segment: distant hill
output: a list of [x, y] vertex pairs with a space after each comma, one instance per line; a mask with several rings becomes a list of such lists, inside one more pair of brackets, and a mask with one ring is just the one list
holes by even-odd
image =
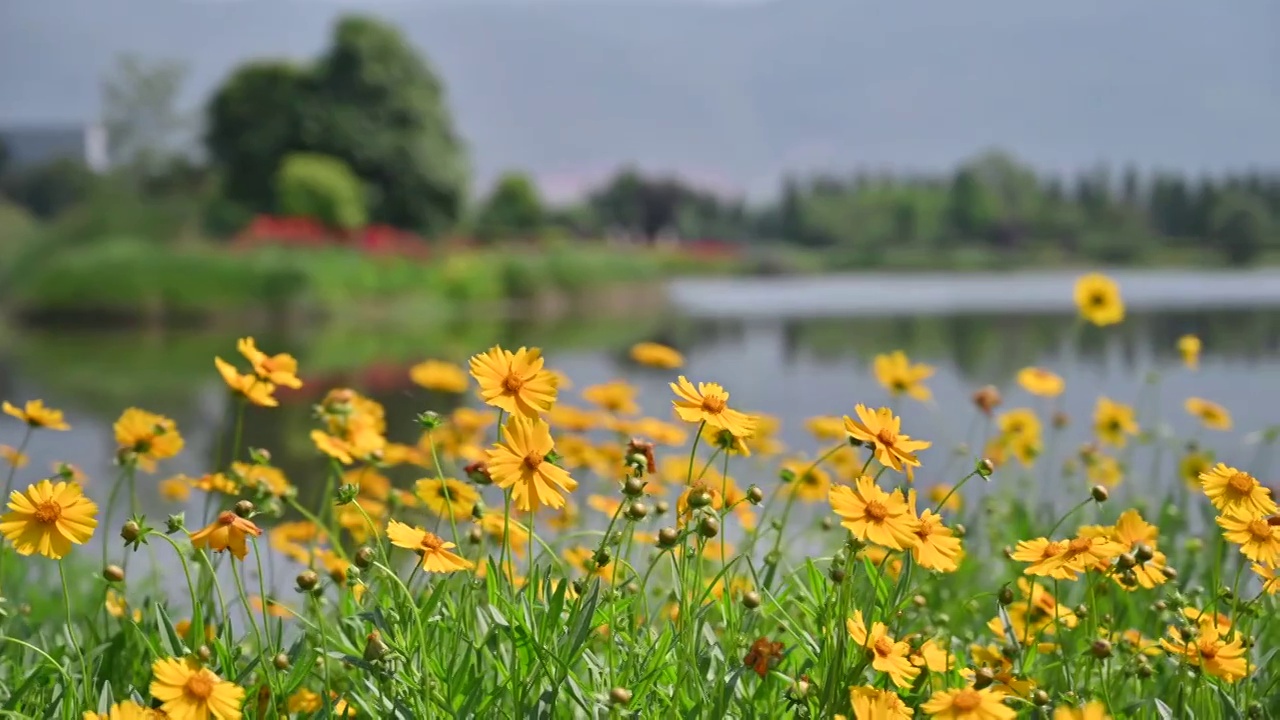
[[755, 3], [598, 0], [523, 2], [327, 2], [323, 0], [3, 0], [0, 4], [0, 122], [83, 120], [97, 114], [97, 80], [121, 51], [188, 60], [192, 68], [190, 101], [197, 104], [235, 64], [255, 56], [309, 57], [320, 51], [334, 17], [348, 10], [375, 12], [399, 23], [444, 75], [460, 128], [469, 140], [479, 182], [507, 167], [529, 168], [558, 192], [570, 192], [626, 162], [682, 172], [711, 185], [768, 191], [783, 172], [818, 168], [940, 168], [989, 146], [1002, 146], [1047, 169], [1077, 168], [1104, 161], [1197, 170], [1280, 163], [1280, 4], [1270, 0], [1233, 0], [1226, 6], [1201, 0], [946, 1], [788, 0]]

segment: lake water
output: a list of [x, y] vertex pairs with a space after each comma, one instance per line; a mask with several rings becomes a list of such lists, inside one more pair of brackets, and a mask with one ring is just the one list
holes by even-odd
[[[1038, 364], [1065, 376], [1068, 389], [1059, 406], [1073, 418], [1057, 458], [1083, 442], [1097, 395], [1133, 403], [1147, 380], [1158, 373], [1145, 401], [1160, 403], [1174, 436], [1197, 437], [1224, 461], [1250, 467], [1265, 478], [1267, 452], [1249, 434], [1279, 423], [1280, 359], [1280, 273], [1229, 274], [1183, 272], [1118, 275], [1132, 313], [1122, 326], [1103, 330], [1079, 327], [1069, 302], [1073, 274], [811, 278], [767, 280], [681, 280], [671, 286], [671, 306], [622, 318], [584, 317], [553, 322], [507, 321], [386, 329], [330, 327], [302, 332], [257, 333], [261, 348], [295, 353], [312, 392], [296, 396], [278, 410], [252, 412], [246, 424], [246, 444], [267, 448], [301, 491], [322, 470], [307, 436], [310, 404], [327, 388], [347, 384], [385, 403], [392, 437], [412, 442], [415, 414], [428, 409], [448, 410], [447, 399], [429, 394], [408, 382], [407, 367], [429, 356], [459, 361], [494, 344], [543, 346], [551, 366], [565, 372], [577, 386], [561, 401], [578, 405], [577, 388], [621, 377], [639, 384], [646, 412], [668, 418], [672, 373], [635, 368], [626, 358], [630, 344], [643, 340], [663, 341], [685, 352], [690, 379], [719, 381], [731, 391], [734, 407], [772, 413], [783, 420], [782, 441], [811, 456], [819, 447], [802, 428], [805, 417], [851, 413], [855, 403], [888, 404], [889, 399], [870, 373], [874, 354], [899, 349], [936, 367], [933, 406], [907, 400], [898, 403], [907, 433], [935, 441], [916, 480], [923, 487], [965, 474], [947, 451], [971, 432], [975, 415], [969, 396], [988, 382], [1005, 390], [1005, 408], [1034, 403], [1010, 382], [1018, 368]], [[202, 474], [211, 468], [215, 440], [231, 421], [231, 404], [213, 365], [213, 355], [235, 356], [235, 332], [142, 334], [25, 330], [0, 349], [0, 397], [16, 402], [38, 397], [67, 412], [70, 433], [38, 433], [28, 449], [32, 464], [18, 475], [32, 481], [59, 460], [76, 464], [89, 476], [89, 493], [104, 501], [114, 475], [111, 423], [127, 405], [136, 405], [175, 418], [188, 443], [184, 453], [141, 482], [143, 510], [156, 519], [181, 509], [197, 517], [198, 505], [185, 508], [162, 501], [150, 483], [175, 473]], [[1210, 434], [1197, 429], [1181, 405], [1192, 394], [1221, 403], [1234, 414], [1235, 430]], [[1174, 464], [1166, 460], [1159, 472], [1134, 455], [1133, 470], [1120, 491], [1142, 496], [1178, 487]], [[1183, 333], [1199, 334], [1206, 350], [1198, 372], [1183, 368], [1174, 346]], [[23, 428], [3, 417], [0, 444], [18, 445]], [[1042, 487], [1048, 497], [1079, 497], [1083, 487]], [[733, 474], [766, 482], [772, 471], [743, 469]], [[117, 516], [99, 536], [116, 538]]]

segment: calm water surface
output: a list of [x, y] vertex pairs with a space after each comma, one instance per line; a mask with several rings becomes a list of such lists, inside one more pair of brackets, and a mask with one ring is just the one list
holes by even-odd
[[[459, 401], [426, 393], [407, 381], [407, 367], [430, 356], [460, 361], [495, 343], [543, 346], [552, 366], [565, 372], [576, 384], [561, 402], [581, 405], [576, 390], [596, 382], [626, 377], [640, 386], [645, 411], [668, 417], [671, 373], [636, 368], [627, 359], [627, 348], [638, 340], [660, 340], [684, 351], [690, 379], [719, 381], [731, 391], [734, 407], [772, 413], [783, 421], [782, 439], [790, 448], [811, 455], [821, 450], [802, 428], [805, 417], [851, 413], [855, 403], [887, 404], [891, 401], [870, 374], [873, 355], [899, 348], [938, 369], [930, 383], [936, 403], [897, 402], [907, 433], [935, 441], [917, 481], [923, 487], [962, 476], [969, 461], [953, 462], [951, 448], [977, 435], [970, 393], [989, 382], [1005, 390], [1005, 408], [1038, 404], [1009, 381], [1017, 369], [1035, 363], [1065, 376], [1068, 390], [1058, 406], [1074, 419], [1050, 455], [1058, 462], [1088, 437], [1087, 422], [1098, 394], [1160, 410], [1170, 438], [1160, 461], [1149, 446], [1127, 456], [1132, 470], [1119, 492], [1147, 498], [1178, 488], [1174, 438], [1195, 438], [1225, 461], [1249, 466], [1265, 477], [1269, 448], [1254, 443], [1256, 432], [1280, 422], [1280, 276], [1177, 273], [1120, 278], [1133, 311], [1123, 326], [1103, 331], [1078, 326], [1069, 306], [1072, 275], [1038, 275], [746, 281], [681, 281], [672, 289], [673, 307], [646, 317], [577, 319], [554, 323], [504, 322], [376, 330], [333, 327], [303, 332], [257, 333], [260, 347], [297, 354], [310, 393], [293, 396], [280, 410], [251, 412], [245, 427], [247, 445], [268, 448], [306, 498], [324, 474], [307, 437], [310, 404], [328, 388], [345, 384], [367, 392], [386, 405], [392, 438], [413, 442], [415, 414], [427, 409], [447, 410]], [[0, 352], [0, 396], [15, 402], [37, 397], [67, 412], [71, 432], [38, 434], [27, 449], [32, 462], [18, 477], [31, 481], [60, 460], [78, 465], [90, 478], [88, 492], [104, 502], [114, 476], [111, 422], [130, 404], [175, 417], [187, 441], [184, 453], [141, 482], [143, 510], [156, 519], [181, 509], [198, 518], [200, 506], [178, 507], [155, 494], [153, 481], [179, 472], [197, 476], [211, 470], [216, 439], [232, 423], [232, 406], [213, 366], [213, 356], [234, 357], [234, 334], [157, 334], [24, 331]], [[1220, 402], [1234, 415], [1234, 431], [1199, 432], [1181, 405], [1192, 394]], [[1183, 333], [1196, 333], [1204, 339], [1205, 354], [1199, 371], [1183, 369], [1174, 347]], [[772, 488], [773, 469], [741, 467], [730, 474]], [[1082, 485], [1040, 487], [1044, 497], [1061, 502], [1081, 494]], [[18, 445], [23, 430], [16, 422], [0, 422], [0, 444]], [[120, 516], [104, 524], [113, 543]]]

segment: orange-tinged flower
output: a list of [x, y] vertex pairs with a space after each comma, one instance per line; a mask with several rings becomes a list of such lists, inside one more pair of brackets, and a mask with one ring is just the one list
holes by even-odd
[[[1052, 593], [1037, 583], [1031, 582], [1024, 578], [1019, 578], [1017, 583], [1020, 595], [1014, 602], [1005, 608], [1015, 638], [1024, 638], [1044, 632], [1050, 634], [1055, 632], [1055, 622], [1068, 629], [1077, 627], [1079, 619], [1072, 610], [1058, 603]], [[988, 628], [994, 633], [1002, 637], [1007, 634], [1001, 617], [995, 617], [988, 624]]]
[[345, 465], [353, 463], [355, 459], [354, 454], [356, 450], [350, 443], [343, 439], [314, 428], [309, 434], [315, 446], [319, 451]]
[[1139, 431], [1139, 427], [1136, 421], [1134, 410], [1131, 406], [1115, 402], [1104, 396], [1098, 398], [1094, 418], [1094, 430], [1100, 440], [1104, 443], [1118, 447], [1122, 447], [1126, 444], [1127, 436], [1136, 435]]
[[41, 428], [58, 431], [65, 431], [70, 429], [69, 425], [65, 422], [62, 411], [45, 406], [42, 400], [35, 399], [26, 402], [23, 408], [19, 408], [6, 401], [2, 404], [3, 412], [25, 423], [32, 428]]
[[634, 385], [620, 380], [589, 386], [582, 390], [582, 396], [584, 400], [606, 411], [621, 415], [633, 415], [639, 413], [639, 408], [635, 400], [638, 390]]
[[979, 690], [969, 687], [960, 689], [946, 690], [935, 692], [930, 699], [921, 705], [920, 709], [932, 717], [942, 720], [1014, 720], [1017, 716], [1017, 711], [1003, 704], [1004, 695], [989, 688]]
[[1261, 485], [1258, 480], [1248, 473], [1218, 462], [1211, 470], [1200, 475], [1201, 488], [1215, 508], [1223, 512], [1235, 511], [1244, 516], [1262, 516], [1276, 514], [1278, 509], [1269, 489]]
[[47, 558], [60, 559], [69, 553], [73, 544], [83, 544], [88, 541], [97, 525], [96, 514], [98, 509], [95, 503], [84, 496], [78, 484], [63, 482], [54, 483], [46, 479], [29, 486], [25, 492], [12, 491], [8, 506], [11, 511], [0, 518], [0, 531], [13, 545], [19, 555], [30, 555], [37, 552]]
[[1074, 579], [1077, 573], [1062, 565], [1060, 557], [1065, 550], [1066, 541], [1052, 541], [1046, 538], [1019, 541], [1010, 558], [1016, 561], [1030, 563], [1029, 567], [1024, 570], [1025, 574], [1051, 577], [1057, 579]]
[[1280, 577], [1277, 576], [1274, 568], [1268, 567], [1255, 563], [1250, 565], [1252, 570], [1262, 582], [1262, 591], [1269, 595], [1274, 595], [1280, 592]]
[[1231, 415], [1222, 405], [1197, 397], [1190, 397], [1185, 402], [1185, 408], [1188, 413], [1199, 420], [1204, 427], [1212, 430], [1227, 431], [1231, 430], [1233, 425]]
[[1188, 334], [1180, 337], [1177, 342], [1177, 347], [1180, 354], [1186, 367], [1192, 370], [1198, 369], [1200, 356], [1202, 348], [1201, 340], [1195, 335]]
[[0, 458], [2, 458], [15, 469], [20, 469], [26, 466], [29, 461], [29, 456], [13, 447], [8, 445], [0, 445]]
[[856, 610], [853, 616], [846, 621], [846, 629], [855, 643], [867, 650], [871, 657], [872, 667], [876, 670], [886, 673], [894, 684], [901, 688], [909, 687], [921, 671], [910, 662], [910, 644], [904, 641], [896, 641], [889, 635], [887, 626], [881, 622], [875, 622], [868, 628], [864, 622], [861, 610]]
[[653, 342], [641, 342], [632, 346], [630, 350], [630, 357], [637, 363], [646, 366], [670, 370], [677, 369], [683, 365], [684, 357], [676, 350], [668, 346]]
[[293, 618], [296, 613], [288, 607], [274, 598], [269, 596], [265, 600], [265, 604], [262, 597], [257, 595], [249, 597], [249, 603], [254, 612], [261, 613], [264, 609], [264, 604], [268, 616], [284, 619]]
[[1043, 397], [1056, 397], [1062, 394], [1065, 388], [1065, 383], [1062, 377], [1046, 369], [1038, 367], [1028, 367], [1019, 371], [1017, 378], [1018, 384], [1031, 394]]
[[481, 497], [474, 487], [452, 478], [438, 479], [423, 478], [415, 484], [415, 495], [430, 512], [442, 517], [462, 518], [468, 516]]
[[544, 368], [544, 360], [538, 348], [529, 349], [522, 347], [513, 353], [496, 345], [484, 353], [473, 356], [470, 360], [470, 372], [479, 385], [479, 396], [485, 403], [511, 414], [534, 418], [551, 409], [557, 399], [557, 378]]
[[225, 511], [220, 514], [211, 524], [196, 532], [188, 534], [193, 546], [197, 548], [207, 547], [216, 552], [221, 552], [229, 549], [234, 557], [243, 561], [248, 554], [247, 539], [248, 535], [256, 537], [262, 535], [262, 530], [250, 520], [242, 517], [233, 512]]
[[1236, 633], [1228, 643], [1212, 622], [1201, 622], [1196, 632], [1185, 634], [1176, 627], [1169, 627], [1169, 637], [1161, 640], [1162, 647], [1171, 655], [1178, 656], [1191, 665], [1200, 667], [1204, 671], [1229, 683], [1233, 683], [1247, 676], [1249, 665], [1241, 634]]
[[855, 409], [858, 420], [845, 416], [844, 427], [849, 436], [871, 447], [878, 462], [882, 465], [906, 474], [909, 480], [913, 478], [913, 469], [920, 466], [916, 453], [931, 446], [931, 442], [915, 440], [901, 431], [899, 417], [895, 416], [890, 408], [880, 408], [874, 412], [860, 403]]
[[783, 461], [782, 468], [791, 473], [794, 479], [783, 487], [784, 492], [795, 495], [798, 499], [808, 502], [819, 502], [828, 497], [831, 486], [831, 478], [829, 473], [819, 465], [804, 457], [799, 457]]
[[689, 423], [704, 423], [711, 428], [727, 431], [737, 438], [745, 438], [751, 436], [757, 427], [755, 419], [728, 406], [729, 394], [722, 386], [716, 383], [699, 383], [696, 387], [683, 375], [669, 385], [678, 398], [673, 401], [674, 411], [680, 419]]
[[[497, 541], [500, 545], [505, 543], [509, 549], [517, 555], [523, 556], [527, 549], [529, 538], [529, 531], [514, 519], [508, 520], [501, 509], [486, 510], [477, 522], [480, 528], [485, 534]], [[573, 517], [565, 521], [565, 527], [570, 527], [576, 525], [576, 514], [565, 513]], [[572, 507], [570, 503], [560, 510], [564, 512]]]
[[211, 670], [201, 667], [195, 659], [160, 658], [152, 664], [153, 679], [149, 687], [152, 697], [162, 703], [161, 709], [173, 720], [206, 720], [211, 717], [217, 720], [241, 720], [241, 709], [245, 694], [243, 689], [221, 678]]
[[564, 468], [559, 467], [546, 458], [555, 450], [548, 424], [539, 418], [529, 418], [513, 414], [503, 428], [503, 441], [487, 451], [487, 469], [495, 484], [504, 489], [510, 488], [517, 508], [524, 511], [537, 510], [542, 507], [561, 508], [565, 502], [564, 494], [577, 489], [577, 483]]
[[215, 357], [215, 365], [227, 386], [235, 393], [253, 405], [264, 407], [274, 407], [279, 405], [278, 400], [274, 397], [275, 385], [252, 374], [240, 374], [235, 367], [225, 361], [220, 357]]
[[1092, 701], [1081, 707], [1065, 706], [1060, 706], [1054, 710], [1053, 720], [1112, 720], [1112, 716], [1106, 711], [1106, 707], [1102, 702]]
[[423, 569], [429, 572], [447, 573], [472, 568], [472, 563], [450, 551], [456, 544], [444, 540], [431, 532], [404, 524], [391, 519], [387, 526], [387, 537], [393, 545], [418, 552], [421, 556]]
[[899, 489], [889, 493], [878, 487], [870, 476], [860, 476], [852, 489], [841, 484], [832, 488], [829, 497], [833, 510], [842, 520], [841, 524], [855, 536], [862, 540], [875, 543], [894, 550], [903, 550], [913, 547], [919, 540], [916, 534], [920, 528], [920, 521], [911, 513], [907, 502]]
[[1075, 284], [1074, 299], [1080, 314], [1083, 319], [1097, 326], [1105, 326], [1123, 322], [1125, 309], [1117, 283], [1108, 276], [1098, 273], [1091, 273], [1080, 277]]
[[762, 636], [753, 642], [743, 660], [743, 664], [756, 672], [759, 677], [763, 678], [767, 675], [769, 670], [777, 666], [781, 660], [783, 652], [783, 646], [781, 642], [771, 641]]
[[889, 354], [879, 354], [874, 358], [873, 369], [877, 381], [895, 397], [906, 395], [923, 402], [929, 401], [932, 397], [930, 390], [924, 385], [924, 381], [935, 373], [934, 367], [922, 363], [916, 364], [911, 363], [906, 354], [899, 350]]
[[864, 686], [850, 687], [850, 696], [854, 720], [910, 720], [913, 716], [913, 712], [895, 692]]
[[1280, 525], [1274, 525], [1265, 517], [1254, 515], [1240, 509], [1226, 510], [1216, 521], [1224, 529], [1223, 536], [1229, 541], [1240, 546], [1240, 551], [1251, 560], [1273, 567], [1280, 563]]
[[158, 461], [176, 456], [183, 449], [184, 441], [172, 419], [136, 408], [127, 408], [113, 426], [122, 461], [127, 462], [136, 462], [137, 466], [148, 472], [154, 471]]
[[465, 393], [469, 386], [469, 378], [466, 371], [460, 366], [450, 362], [428, 359], [412, 367], [409, 372], [411, 381], [428, 390], [445, 393], [458, 394]]
[[107, 713], [101, 714], [87, 711], [83, 713], [82, 720], [162, 720], [163, 716], [161, 712], [139, 705], [131, 700], [127, 700], [111, 706]]
[[263, 380], [278, 386], [282, 386], [297, 389], [302, 387], [303, 383], [297, 376], [298, 365], [296, 359], [292, 355], [285, 353], [273, 355], [268, 355], [257, 348], [252, 337], [240, 338], [237, 344], [237, 349], [245, 359], [249, 361], [253, 368], [254, 374]]
[[[918, 541], [911, 549], [912, 555], [917, 564], [924, 568], [941, 572], [955, 572], [962, 554], [961, 540], [953, 535], [952, 529], [945, 526], [940, 515], [927, 508], [923, 513], [918, 515], [919, 526], [915, 533]], [[908, 494], [908, 504], [912, 515], [916, 514], [916, 493], [912, 489]]]

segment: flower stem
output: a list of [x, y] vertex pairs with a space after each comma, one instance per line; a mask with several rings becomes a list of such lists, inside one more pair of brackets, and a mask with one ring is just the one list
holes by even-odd
[[63, 597], [68, 636], [72, 645], [75, 650], [81, 666], [83, 688], [85, 695], [86, 702], [92, 702], [92, 688], [87, 661], [76, 635], [76, 630], [73, 623], [70, 595], [66, 577], [64, 561], [59, 558], [58, 565]]

